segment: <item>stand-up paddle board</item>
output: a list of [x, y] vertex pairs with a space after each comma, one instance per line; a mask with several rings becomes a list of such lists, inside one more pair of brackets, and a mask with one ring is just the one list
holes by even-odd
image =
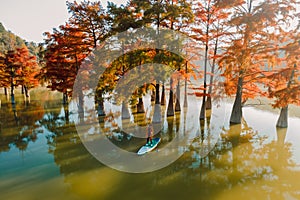
[[161, 140], [160, 138], [154, 138], [153, 140], [152, 138], [152, 143], [151, 145], [147, 144], [146, 144], [139, 149], [137, 153], [138, 155], [142, 155], [151, 151], [156, 148], [158, 144]]

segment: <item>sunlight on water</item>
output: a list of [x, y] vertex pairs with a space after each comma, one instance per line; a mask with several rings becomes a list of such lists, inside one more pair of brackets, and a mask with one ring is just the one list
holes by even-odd
[[65, 181], [70, 184], [71, 192], [83, 199], [104, 199], [111, 194], [116, 191], [116, 189], [118, 186], [122, 178], [122, 174], [115, 171], [111, 169], [104, 167], [101, 168], [84, 172], [79, 172], [75, 174], [70, 174], [65, 177]]

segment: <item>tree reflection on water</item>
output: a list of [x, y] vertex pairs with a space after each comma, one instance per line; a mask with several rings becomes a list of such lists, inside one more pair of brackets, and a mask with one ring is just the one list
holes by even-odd
[[38, 126], [36, 122], [44, 116], [44, 110], [40, 103], [36, 101], [28, 102], [19, 102], [15, 104], [11, 104], [9, 101], [5, 101], [1, 104], [0, 115], [0, 153], [3, 151], [8, 151], [11, 149], [11, 145], [13, 145], [22, 151], [26, 150], [27, 146], [30, 141], [34, 142], [37, 138], [37, 134], [39, 133]]
[[[61, 171], [66, 177], [66, 181], [74, 187], [72, 191], [81, 196], [87, 195], [86, 189], [89, 191], [89, 196], [94, 198], [101, 197], [108, 199], [125, 198], [137, 198], [146, 194], [148, 199], [185, 198], [188, 193], [189, 199], [238, 199], [242, 198], [251, 199], [271, 199], [300, 198], [300, 188], [297, 182], [300, 172], [296, 169], [297, 165], [292, 158], [291, 144], [284, 143], [286, 129], [277, 129], [278, 140], [269, 142], [267, 137], [261, 137], [259, 133], [249, 126], [244, 118], [241, 125], [231, 125], [228, 131], [224, 128], [220, 138], [217, 143], [207, 156], [203, 157], [200, 146], [204, 143], [209, 146], [209, 131], [205, 130], [211, 121], [207, 119], [200, 123], [201, 129], [201, 134], [195, 138], [191, 145], [181, 158], [166, 168], [147, 174], [126, 174], [109, 169], [105, 167], [90, 155], [81, 142], [76, 132], [75, 126], [71, 123], [60, 127], [55, 130], [55, 137], [50, 144], [55, 160]], [[178, 120], [179, 114], [175, 117], [167, 119], [167, 128], [159, 134], [165, 143], [170, 142], [177, 133], [176, 131], [184, 121]], [[122, 148], [129, 148], [133, 144], [142, 144], [135, 141], [134, 137], [127, 137], [126, 133], [119, 132], [119, 137], [110, 137], [111, 141]], [[110, 189], [98, 191], [92, 184], [101, 187], [108, 184]], [[79, 184], [87, 184], [84, 190], [74, 191], [78, 190]], [[111, 123], [113, 118], [106, 118], [106, 123]], [[117, 176], [118, 184], [111, 181]], [[114, 131], [119, 130], [117, 127]]]
[[[298, 182], [300, 178], [300, 172], [297, 165], [292, 157], [293, 153], [291, 144], [285, 142], [287, 129], [277, 129], [277, 140], [270, 141], [268, 137], [264, 136], [248, 124], [245, 118], [241, 124], [222, 128], [221, 136], [216, 144], [212, 143], [209, 129], [211, 121], [209, 116], [199, 123], [200, 132], [180, 158], [169, 166], [151, 173], [141, 174], [132, 174], [119, 172], [109, 168], [102, 164], [91, 155], [82, 143], [72, 120], [75, 116], [59, 103], [55, 101], [39, 102], [33, 102], [29, 104], [16, 104], [15, 112], [11, 104], [2, 103], [0, 111], [1, 122], [0, 145], [0, 152], [9, 151], [12, 145], [23, 151], [27, 148], [28, 143], [36, 141], [38, 132], [45, 129], [48, 134], [44, 135], [47, 139], [48, 153], [53, 155], [54, 161], [59, 168], [65, 183], [69, 185], [68, 193], [84, 199], [134, 199], [138, 198], [149, 199], [182, 199], [186, 198], [193, 199], [287, 199], [300, 199], [300, 186]], [[106, 117], [99, 121], [101, 128], [106, 131], [108, 137], [113, 143], [121, 148], [134, 152], [145, 142], [145, 138], [136, 138], [122, 131], [121, 127], [125, 125], [131, 119], [117, 120], [121, 113], [107, 113]], [[162, 140], [158, 150], [176, 138], [181, 130], [185, 130], [187, 121], [185, 109], [172, 117], [165, 119], [165, 125], [159, 134]], [[131, 122], [133, 127], [137, 125], [144, 126], [146, 118], [135, 113]], [[203, 156], [203, 147], [212, 149], [207, 156]], [[15, 116], [17, 112], [17, 121]]]

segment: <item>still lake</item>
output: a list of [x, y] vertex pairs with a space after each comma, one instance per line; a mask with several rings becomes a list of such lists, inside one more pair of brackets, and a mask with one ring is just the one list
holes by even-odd
[[[276, 129], [275, 125], [279, 111], [272, 112], [257, 106], [248, 105], [243, 108], [243, 121], [241, 125], [229, 125], [228, 120], [232, 105], [230, 101], [222, 102], [220, 106], [215, 107], [216, 112], [210, 113], [212, 117], [201, 124], [198, 119], [201, 97], [194, 102], [190, 100], [188, 109], [183, 109], [172, 118], [163, 118], [162, 129], [158, 134], [163, 139], [157, 150], [153, 151], [151, 155], [158, 155], [163, 152], [164, 147], [184, 133], [194, 135], [187, 146], [179, 151], [183, 153], [175, 161], [160, 169], [146, 173], [130, 173], [113, 169], [100, 162], [86, 149], [76, 128], [78, 117], [70, 107], [67, 117], [62, 102], [60, 94], [39, 88], [31, 91], [31, 101], [26, 103], [19, 94], [14, 107], [1, 92], [0, 125], [0, 198], [13, 200], [54, 199], [99, 199], [103, 200], [132, 199], [158, 200], [163, 199], [189, 199], [193, 200], [206, 199], [237, 199], [300, 199], [300, 118], [296, 116], [290, 116], [288, 129]], [[111, 103], [106, 103], [106, 113], [112, 112], [117, 114], [98, 123], [105, 131], [105, 136], [114, 144], [130, 152], [135, 152], [146, 140], [142, 138], [136, 139], [133, 135], [118, 131], [124, 124], [117, 112], [118, 106]], [[139, 124], [138, 120], [139, 116], [135, 116], [130, 113], [131, 117], [124, 125], [139, 126], [143, 127], [144, 123]], [[145, 103], [146, 112], [153, 109], [153, 105]], [[212, 132], [207, 130], [212, 124], [217, 126]], [[76, 106], [76, 102], [71, 102], [69, 107]], [[164, 106], [160, 109], [165, 110]]]

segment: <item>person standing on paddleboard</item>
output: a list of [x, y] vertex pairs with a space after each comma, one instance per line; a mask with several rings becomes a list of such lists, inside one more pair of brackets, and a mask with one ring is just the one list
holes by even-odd
[[153, 131], [153, 127], [152, 124], [148, 124], [147, 131], [147, 143], [145, 143], [151, 146], [152, 144]]

